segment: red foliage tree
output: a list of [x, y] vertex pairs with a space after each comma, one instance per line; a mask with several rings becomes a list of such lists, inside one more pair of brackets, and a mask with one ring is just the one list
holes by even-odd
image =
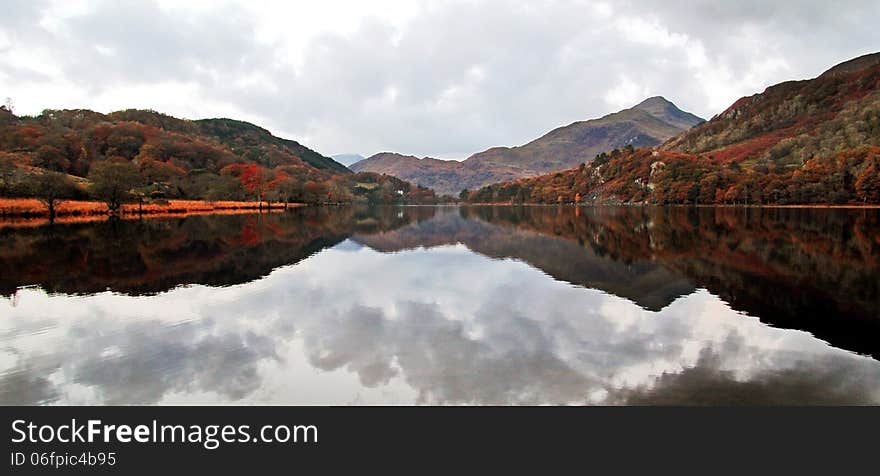
[[880, 164], [880, 160], [875, 156], [869, 164], [858, 177], [855, 183], [855, 190], [858, 197], [865, 203], [880, 203]]

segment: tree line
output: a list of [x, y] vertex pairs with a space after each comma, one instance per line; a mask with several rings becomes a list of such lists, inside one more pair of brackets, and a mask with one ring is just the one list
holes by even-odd
[[461, 200], [477, 203], [602, 203], [719, 205], [814, 204], [880, 204], [880, 146], [865, 146], [824, 157], [813, 157], [799, 167], [743, 161], [720, 161], [712, 157], [646, 149], [616, 149], [576, 168], [531, 178], [491, 185], [475, 191], [462, 191]]

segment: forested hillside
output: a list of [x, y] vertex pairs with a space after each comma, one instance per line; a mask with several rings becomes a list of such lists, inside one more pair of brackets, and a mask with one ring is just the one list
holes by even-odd
[[492, 185], [471, 193], [467, 199], [477, 202], [569, 203], [576, 202], [684, 204], [880, 204], [880, 54], [872, 54], [838, 65], [812, 80], [786, 82], [768, 88], [763, 93], [738, 100], [724, 112], [658, 147], [637, 149], [630, 147], [600, 154], [592, 161], [573, 169], [524, 180]]
[[341, 203], [356, 201], [407, 203], [432, 203], [435, 199], [433, 192], [413, 186], [399, 179], [371, 174], [354, 174], [344, 166], [294, 141], [276, 137], [264, 129], [249, 123], [230, 119], [183, 120], [152, 111], [128, 110], [105, 114], [84, 110], [48, 110], [35, 117], [18, 117], [4, 107], [0, 109], [0, 197], [37, 197], [53, 201], [57, 199], [91, 198], [106, 201], [112, 213], [123, 201], [177, 199], [225, 200], [260, 200], [280, 202]]

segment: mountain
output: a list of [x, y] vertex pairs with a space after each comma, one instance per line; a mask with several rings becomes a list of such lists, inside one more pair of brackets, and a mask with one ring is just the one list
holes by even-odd
[[693, 114], [681, 110], [671, 102], [661, 96], [657, 96], [646, 99], [632, 108], [642, 110], [659, 119], [667, 123], [682, 129], [689, 129], [706, 121], [705, 120]]
[[535, 172], [548, 172], [568, 168], [591, 160], [599, 153], [628, 145], [639, 147], [656, 145], [703, 121], [698, 117], [680, 110], [673, 104], [660, 96], [646, 100], [629, 109], [610, 114], [598, 119], [577, 122], [554, 130], [535, 140], [519, 147], [496, 147], [469, 157], [465, 163], [492, 163], [514, 166]]
[[523, 171], [516, 167], [494, 164], [482, 164], [478, 166], [452, 160], [444, 160], [427, 157], [421, 158], [388, 152], [382, 152], [356, 163], [351, 166], [351, 170], [358, 172], [371, 172], [390, 175], [433, 189], [439, 194], [457, 196], [462, 189], [477, 187], [479, 184], [499, 180], [512, 180], [523, 176]]
[[53, 195], [66, 199], [83, 198], [100, 198], [102, 185], [111, 181], [112, 190], [121, 190], [125, 198], [139, 197], [160, 200], [175, 198], [213, 200], [261, 200], [319, 203], [361, 202], [370, 203], [436, 203], [434, 193], [393, 177], [367, 173], [354, 174], [343, 165], [295, 141], [277, 137], [259, 126], [231, 119], [184, 120], [149, 110], [127, 110], [104, 114], [86, 110], [47, 110], [35, 117], [18, 117], [4, 107], [0, 107], [0, 197], [36, 197], [49, 192], [44, 185], [51, 182]]
[[472, 194], [473, 201], [578, 202], [585, 201], [609, 203], [852, 204], [880, 203], [880, 53], [873, 53], [839, 64], [814, 79], [785, 82], [769, 87], [761, 93], [739, 99], [722, 113], [654, 148], [615, 150], [582, 167], [548, 175], [487, 187]]
[[421, 159], [417, 157], [388, 152], [380, 152], [351, 166], [351, 169], [357, 172], [367, 171], [395, 176], [410, 181], [421, 184], [430, 183], [436, 191], [446, 190], [447, 194], [450, 190], [454, 190], [454, 182], [458, 176], [456, 171], [460, 166], [460, 162], [441, 160], [428, 157]]
[[561, 170], [592, 160], [599, 153], [628, 145], [643, 147], [656, 145], [703, 121], [695, 115], [680, 110], [672, 103], [661, 97], [650, 98], [631, 108], [596, 119], [578, 122], [552, 130], [543, 136], [519, 147], [497, 147], [472, 155], [462, 162], [425, 159], [387, 153], [378, 154], [356, 165], [353, 170], [386, 173], [435, 189], [438, 193], [456, 194], [463, 189], [473, 189], [492, 183], [539, 175], [550, 171]]
[[337, 162], [348, 167], [364, 159], [363, 155], [355, 154], [338, 154], [330, 157]]

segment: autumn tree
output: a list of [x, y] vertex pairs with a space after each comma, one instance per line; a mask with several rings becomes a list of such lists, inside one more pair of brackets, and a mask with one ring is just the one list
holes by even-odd
[[224, 167], [220, 170], [220, 174], [234, 177], [238, 179], [244, 189], [258, 200], [262, 202], [268, 175], [270, 174], [264, 168], [257, 164], [235, 163]]
[[33, 178], [30, 188], [30, 192], [46, 206], [48, 213], [50, 223], [54, 222], [58, 205], [65, 199], [73, 198], [76, 193], [76, 188], [72, 181], [64, 174], [57, 172], [49, 171], [46, 171]]
[[701, 195], [701, 188], [699, 183], [694, 183], [688, 188], [687, 195], [687, 201], [692, 204], [699, 204], [699, 198]]
[[880, 166], [878, 158], [874, 157], [872, 161], [859, 175], [855, 183], [855, 190], [858, 197], [862, 199], [863, 203], [870, 203], [875, 204], [880, 203]]
[[343, 203], [350, 201], [351, 199], [350, 193], [348, 189], [348, 184], [342, 183], [338, 180], [330, 180], [326, 182], [326, 192], [327, 202], [336, 204]]
[[243, 200], [245, 197], [245, 193], [239, 181], [233, 177], [225, 175], [202, 174], [201, 181], [206, 182], [199, 187], [204, 190], [204, 198], [211, 200]]
[[288, 177], [279, 182], [276, 188], [279, 196], [279, 201], [283, 201], [285, 204], [292, 202], [303, 201], [303, 184], [298, 178]]
[[12, 189], [14, 179], [17, 168], [15, 162], [15, 158], [13, 155], [0, 152], [0, 196], [5, 196], [9, 195]]
[[58, 148], [52, 145], [45, 144], [39, 147], [35, 154], [34, 165], [50, 170], [62, 172], [67, 170], [70, 164], [69, 160], [64, 155]]
[[93, 164], [89, 177], [92, 182], [91, 192], [93, 196], [105, 202], [111, 214], [117, 214], [122, 204], [131, 199], [132, 195], [131, 191], [140, 184], [140, 177], [137, 167], [125, 160], [108, 160]]
[[121, 156], [130, 159], [134, 158], [138, 153], [145, 140], [143, 126], [136, 123], [124, 122], [116, 125], [106, 138], [107, 154]]
[[327, 190], [326, 184], [310, 180], [305, 182], [303, 188], [303, 198], [306, 203], [315, 204], [320, 204], [326, 200]]

